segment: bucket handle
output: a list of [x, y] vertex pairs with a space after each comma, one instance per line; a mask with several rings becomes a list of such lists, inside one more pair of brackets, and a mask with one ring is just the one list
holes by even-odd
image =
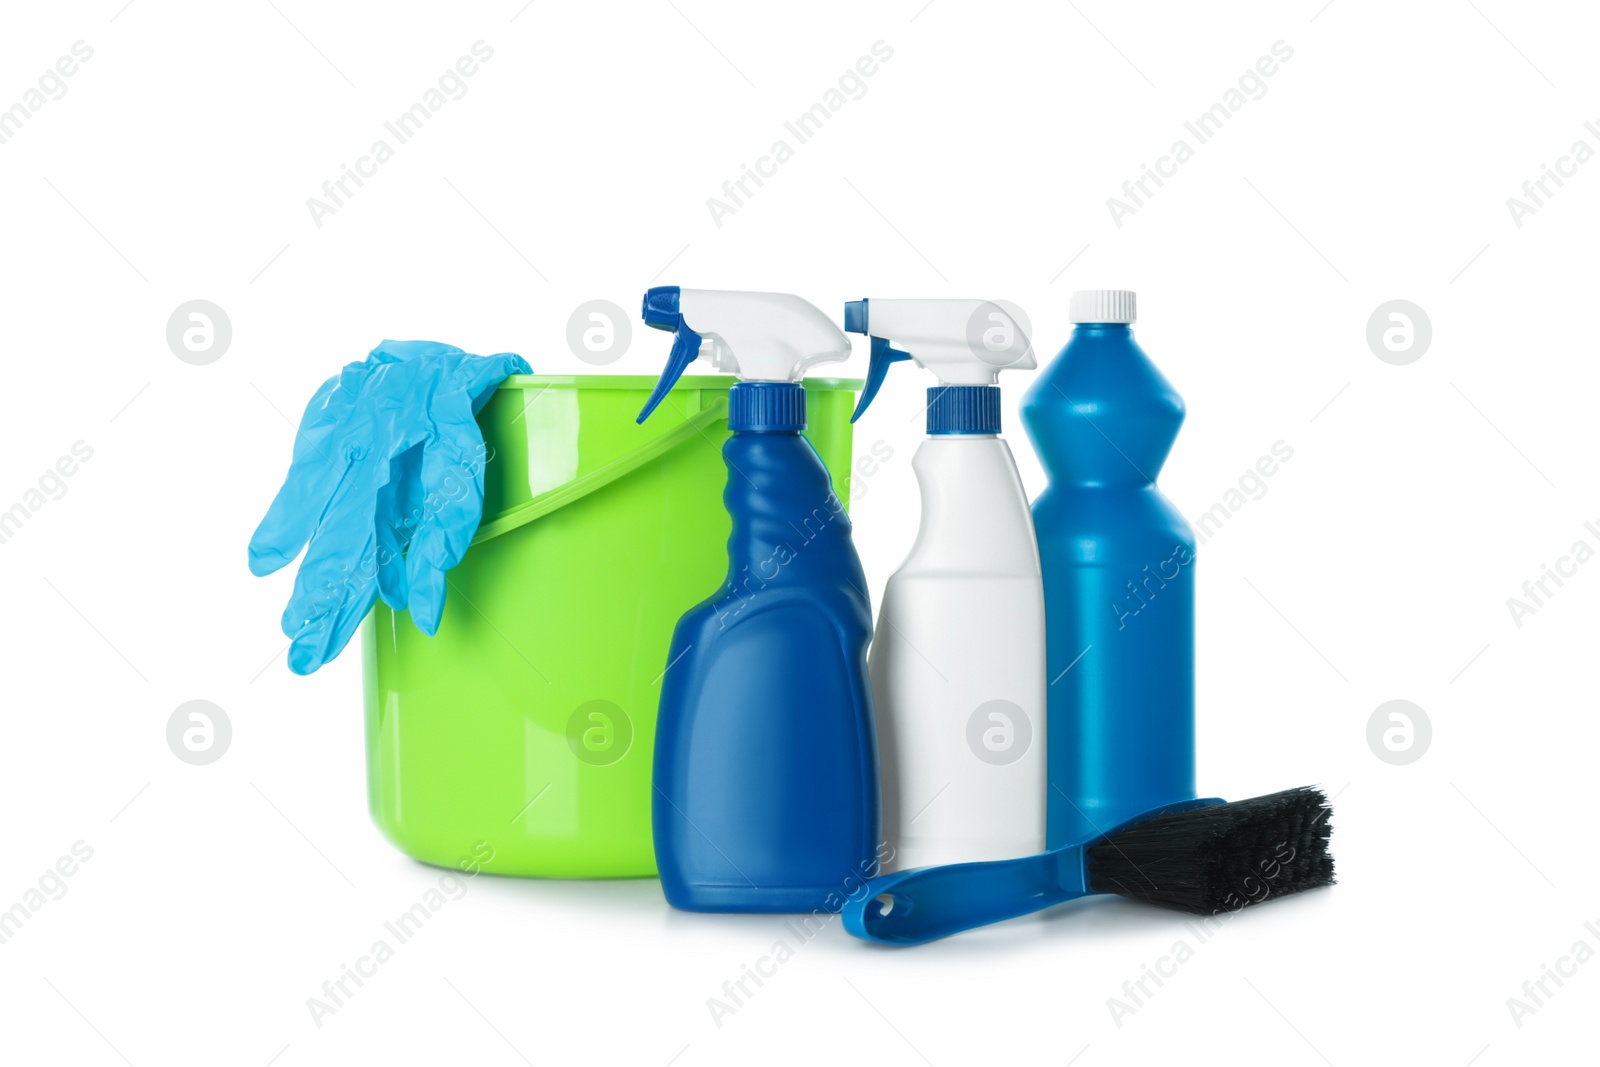
[[603, 466], [551, 489], [479, 526], [471, 544], [476, 545], [540, 518], [597, 490], [665, 454], [691, 438], [705, 433], [709, 426], [726, 417], [728, 406], [726, 397], [718, 396], [703, 410], [692, 416], [681, 425]]

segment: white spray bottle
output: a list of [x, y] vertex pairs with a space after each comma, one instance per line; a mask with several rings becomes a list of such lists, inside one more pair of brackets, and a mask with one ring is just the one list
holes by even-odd
[[1028, 501], [1009, 447], [1000, 437], [999, 372], [1037, 367], [1029, 340], [1011, 312], [991, 300], [868, 300], [846, 303], [844, 329], [871, 337], [870, 372], [855, 417], [870, 404], [892, 363], [908, 359], [935, 374], [940, 384], [928, 390], [927, 437], [912, 461], [922, 493], [921, 529], [907, 560], [887, 583], [869, 662], [881, 757], [884, 833], [895, 854], [887, 869], [1007, 858], [1040, 852], [1045, 844], [1046, 781], [1045, 622], [1040, 560]]

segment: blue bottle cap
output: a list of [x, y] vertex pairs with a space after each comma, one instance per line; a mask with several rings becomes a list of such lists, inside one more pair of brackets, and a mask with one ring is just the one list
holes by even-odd
[[804, 388], [800, 383], [784, 382], [739, 382], [730, 389], [728, 422], [730, 431], [787, 432], [798, 432], [806, 429], [806, 397]]
[[1000, 387], [987, 385], [973, 386], [942, 385], [928, 388], [928, 400], [926, 430], [931, 435], [946, 435], [957, 434], [978, 435], [997, 434], [1001, 431]]

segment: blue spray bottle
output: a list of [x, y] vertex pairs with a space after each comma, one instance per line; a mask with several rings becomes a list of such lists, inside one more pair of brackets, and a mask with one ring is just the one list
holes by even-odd
[[732, 520], [728, 574], [720, 590], [685, 614], [676, 626], [663, 679], [654, 755], [653, 834], [665, 898], [675, 907], [694, 911], [781, 912], [837, 911], [877, 868], [880, 827], [878, 764], [866, 660], [872, 625], [864, 575], [851, 536], [851, 523], [822, 462], [805, 437], [805, 390], [799, 382], [808, 368], [849, 358], [850, 341], [820, 309], [793, 295], [656, 287], [644, 296], [643, 317], [647, 325], [676, 333], [669, 363], [639, 418], [642, 423], [706, 344], [716, 369], [731, 371], [741, 379], [730, 391], [725, 504]]
[[1051, 482], [1033, 504], [1046, 604], [1048, 763], [1047, 844], [1051, 848], [1092, 837], [1146, 810], [1195, 797], [1194, 596], [1195, 539], [1186, 521], [1154, 484], [1185, 416], [1183, 401], [1134, 340], [1135, 293], [1116, 290], [1074, 292], [1071, 302], [1072, 338], [1024, 396], [1020, 415]]

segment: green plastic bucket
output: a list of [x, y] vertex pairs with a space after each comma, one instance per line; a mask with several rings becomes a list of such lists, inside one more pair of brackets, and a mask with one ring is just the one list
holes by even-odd
[[[580, 879], [655, 875], [651, 833], [651, 766], [657, 708], [672, 630], [682, 613], [712, 593], [725, 576], [729, 520], [722, 502], [729, 376], [685, 376], [643, 426], [634, 422], [656, 380], [647, 376], [528, 376], [508, 378], [477, 416], [488, 447], [483, 520], [470, 550], [450, 576], [444, 617], [432, 639], [380, 601], [362, 629], [369, 806], [377, 826], [403, 853], [449, 868], [473, 860], [492, 873]], [[809, 439], [830, 470], [839, 499], [849, 501], [852, 407], [859, 380], [807, 380]]]

